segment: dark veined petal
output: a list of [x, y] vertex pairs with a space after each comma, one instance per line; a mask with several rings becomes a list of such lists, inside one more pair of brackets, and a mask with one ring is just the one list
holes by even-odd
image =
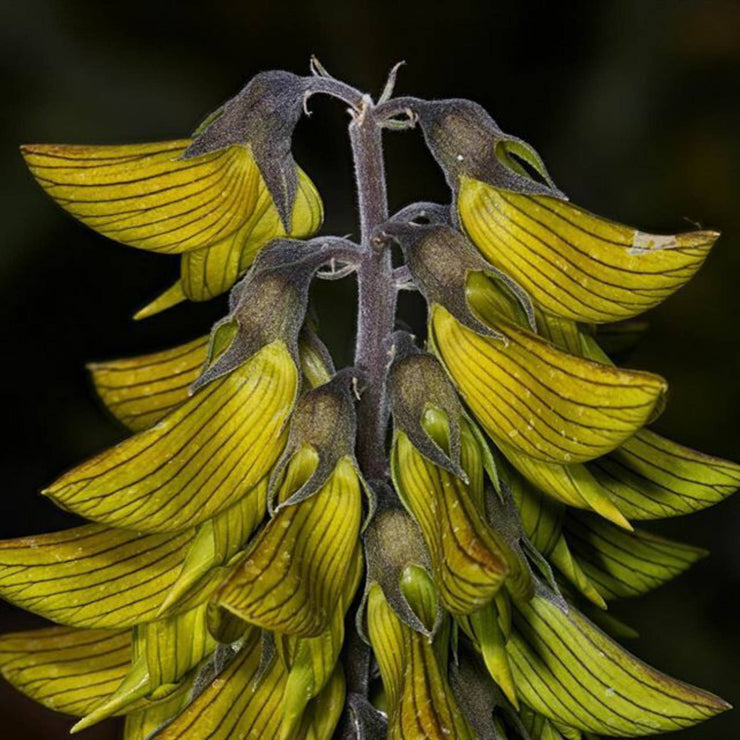
[[704, 550], [674, 541], [637, 529], [632, 532], [626, 532], [604, 521], [585, 514], [572, 511], [566, 519], [565, 533], [570, 549], [585, 573], [606, 600], [641, 595], [677, 576], [707, 554]]
[[281, 740], [290, 740], [301, 722], [308, 722], [307, 709], [311, 700], [322, 692], [327, 684], [336, 674], [335, 668], [343, 646], [345, 633], [344, 628], [345, 614], [350, 605], [362, 574], [363, 561], [361, 549], [358, 544], [352, 557], [352, 566], [345, 583], [345, 587], [336, 606], [328, 629], [316, 637], [276, 636], [278, 649], [288, 669], [288, 673], [282, 707], [283, 717], [281, 731]]
[[[587, 464], [589, 474], [600, 488], [608, 494], [623, 513], [631, 519], [650, 519], [684, 514], [710, 506], [724, 499], [740, 486], [740, 465], [687, 448], [646, 429], [641, 429], [610, 454]], [[570, 351], [596, 361], [608, 363], [609, 359], [594, 338], [584, 332], [572, 321], [541, 315], [547, 320], [538, 323], [539, 330], [549, 339], [564, 346]]]
[[[396, 432], [391, 462], [395, 484], [402, 500], [419, 525], [430, 554], [435, 579], [442, 603], [453, 614], [468, 614], [488, 603], [502, 586], [509, 571], [506, 546], [487, 523], [468, 486], [456, 477], [423, 457], [403, 432]], [[461, 458], [466, 472], [470, 467], [470, 477], [476, 477], [476, 472], [469, 459], [477, 454], [479, 471], [483, 469], [477, 444], [466, 423], [461, 428]], [[424, 427], [441, 449], [447, 449], [446, 424], [442, 414], [427, 412]]]
[[252, 212], [258, 197], [261, 177], [249, 146], [238, 145], [191, 159], [180, 159], [192, 140], [186, 139], [158, 143], [112, 146], [41, 145], [23, 146], [22, 153], [33, 175], [48, 194], [68, 212], [103, 235], [134, 247], [165, 253], [180, 253], [214, 244], [238, 228]]
[[474, 740], [475, 734], [461, 712], [440, 663], [434, 647], [422, 634], [414, 631], [402, 623], [386, 600], [379, 584], [372, 584], [368, 592], [367, 613], [368, 633], [379, 667], [389, 706], [388, 738], [412, 740], [418, 738], [438, 739], [454, 737], [463, 740]]
[[0, 595], [15, 604], [57, 622], [78, 627], [118, 628], [153, 619], [168, 591], [174, 583], [194, 533], [193, 528], [180, 532], [148, 535], [96, 525], [87, 525], [57, 533], [31, 536], [0, 542]]
[[728, 705], [716, 696], [673, 679], [646, 665], [620, 647], [573, 608], [565, 609], [543, 594], [526, 603], [515, 605], [514, 632], [508, 646], [518, 693], [521, 699], [537, 712], [560, 724], [599, 734], [631, 737], [677, 730], [697, 723], [727, 709]]
[[0, 636], [0, 674], [17, 689], [50, 709], [72, 715], [82, 716], [104, 697], [114, 691], [127, 672], [131, 659], [131, 630], [78, 629], [65, 627], [52, 627], [37, 630]]
[[[343, 458], [338, 463], [328, 480], [316, 494], [294, 505], [280, 507], [275, 515], [250, 543], [244, 560], [220, 591], [217, 600], [219, 604], [248, 622], [276, 632], [310, 637], [317, 635], [328, 628], [336, 605], [345, 586], [359, 532], [361, 516], [361, 491], [358, 475], [351, 460]], [[316, 465], [316, 454], [304, 447], [291, 461], [279, 493], [279, 501], [285, 501], [309, 479]]]
[[208, 300], [229, 290], [240, 276], [245, 273], [258, 253], [271, 239], [286, 236], [304, 239], [317, 231], [323, 219], [323, 207], [319, 196], [313, 184], [304, 172], [298, 168], [298, 184], [293, 208], [291, 232], [287, 234], [282, 226], [277, 209], [267, 188], [261, 183], [259, 196], [248, 220], [235, 232], [224, 239], [206, 248], [184, 254], [181, 263], [181, 283], [184, 296], [194, 301]]
[[186, 598], [203, 583], [203, 579], [216, 568], [225, 564], [243, 547], [252, 533], [264, 518], [267, 506], [267, 484], [266, 479], [247, 495], [212, 519], [205, 521], [197, 528], [177, 578], [160, 608], [160, 615], [165, 613]]
[[499, 441], [497, 446], [514, 467], [532, 484], [539, 490], [557, 500], [574, 507], [591, 510], [620, 526], [631, 530], [631, 526], [613, 499], [609, 491], [599, 484], [587, 465], [579, 464], [563, 465], [536, 460], [525, 454], [512, 445]]
[[90, 364], [88, 366], [98, 395], [109, 411], [132, 431], [140, 431], [151, 426], [188, 399], [188, 391], [202, 369], [207, 356], [209, 337], [205, 336], [178, 347], [138, 357]]
[[87, 714], [74, 726], [73, 733], [87, 728], [115, 714], [126, 713], [141, 708], [142, 701], [146, 696], [155, 699], [177, 690], [178, 683], [211, 653], [216, 647], [216, 642], [209, 634], [206, 624], [206, 612], [208, 604], [204, 602], [195, 608], [177, 615], [138, 626], [134, 629], [133, 652], [134, 659], [125, 676], [115, 691], [91, 708]]
[[155, 426], [140, 433], [67, 473], [44, 491], [61, 506], [93, 520], [145, 531], [172, 531], [199, 523], [213, 516], [243, 496], [264, 477], [282, 450], [285, 438], [281, 431], [294, 403], [298, 381], [297, 369], [289, 352], [281, 341], [266, 346], [230, 374], [204, 387]]
[[740, 465], [687, 448], [646, 429], [642, 429], [613, 453], [588, 464], [589, 470], [602, 487], [608, 491], [625, 515], [633, 519], [651, 519], [685, 514], [708, 507], [724, 499], [740, 487]]
[[140, 703], [146, 708], [136, 711], [126, 714], [122, 740], [150, 740], [154, 737], [154, 733], [174, 717], [188, 704], [192, 691], [192, 685], [190, 681], [185, 681], [177, 688], [160, 700], [144, 700]]
[[619, 370], [610, 366], [585, 360], [565, 353], [546, 341], [502, 318], [495, 322], [495, 329], [504, 335], [504, 341], [482, 336], [465, 327], [444, 308], [436, 304], [431, 311], [431, 328], [435, 346], [448, 371], [481, 424], [496, 441], [501, 440], [533, 458], [553, 463], [580, 462], [598, 457], [615, 448], [649, 420], [666, 387], [664, 379], [645, 372]]
[[697, 231], [670, 236], [653, 235], [597, 217], [564, 200], [544, 195], [532, 195], [502, 190], [472, 178], [461, 177], [457, 204], [458, 214], [467, 233], [489, 261], [518, 282], [541, 308], [550, 313], [580, 321], [599, 323], [616, 321], [634, 316], [655, 306], [691, 279], [702, 264], [719, 234], [711, 231]]
[[[336, 728], [345, 705], [346, 693], [346, 684], [341, 666], [337, 665], [323, 690], [309, 703], [300, 727], [293, 737], [297, 737], [306, 740], [332, 740]], [[286, 738], [291, 736], [283, 731]], [[286, 698], [289, 690], [286, 686]]]
[[260, 674], [260, 642], [258, 630], [252, 630], [240, 651], [222, 674], [206, 688], [178, 715], [176, 719], [157, 735], [158, 740], [181, 740], [185, 738], [196, 738], [200, 740], [232, 740], [236, 738], [279, 738], [281, 719], [281, 703], [285, 684], [286, 672], [281, 660], [272, 660], [268, 669]]

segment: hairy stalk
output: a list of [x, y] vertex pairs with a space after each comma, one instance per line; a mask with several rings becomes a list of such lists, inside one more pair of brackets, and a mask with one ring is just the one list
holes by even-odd
[[385, 449], [389, 410], [386, 388], [387, 378], [389, 337], [393, 331], [397, 294], [393, 278], [391, 254], [386, 245], [372, 243], [372, 232], [389, 217], [382, 146], [382, 131], [371, 99], [366, 95], [360, 111], [354, 115], [349, 130], [354, 162], [361, 232], [362, 259], [357, 271], [358, 279], [358, 321], [355, 360], [356, 366], [364, 372], [364, 390], [358, 408], [357, 458], [367, 479], [381, 479], [388, 473]]

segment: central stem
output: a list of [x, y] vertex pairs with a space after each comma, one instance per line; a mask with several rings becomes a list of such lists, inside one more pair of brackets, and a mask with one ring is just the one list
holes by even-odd
[[375, 245], [372, 240], [373, 231], [388, 218], [387, 196], [382, 146], [382, 130], [374, 115], [374, 106], [369, 97], [365, 97], [361, 109], [354, 114], [349, 130], [354, 162], [361, 230], [362, 259], [358, 268], [358, 322], [354, 364], [365, 373], [365, 387], [358, 406], [357, 458], [364, 475], [369, 479], [381, 479], [387, 476], [387, 463], [385, 447], [389, 414], [387, 383], [389, 339], [394, 329], [397, 291], [393, 280], [391, 253], [385, 245]]

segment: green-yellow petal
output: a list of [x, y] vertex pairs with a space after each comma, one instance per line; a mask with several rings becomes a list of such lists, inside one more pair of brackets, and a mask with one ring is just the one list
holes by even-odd
[[271, 468], [281, 451], [285, 441], [283, 426], [293, 407], [298, 383], [298, 372], [284, 343], [276, 341], [260, 350], [244, 364], [226, 376], [204, 387], [158, 423], [67, 473], [44, 492], [62, 506], [93, 520], [146, 531], [172, 531], [202, 522], [230, 505], [256, 485]]
[[[248, 622], [277, 632], [308, 637], [316, 636], [328, 627], [348, 574], [359, 531], [361, 516], [361, 492], [359, 478], [352, 462], [343, 457], [339, 462], [326, 483], [316, 494], [298, 504], [281, 507], [249, 545], [244, 560], [219, 592], [218, 603]], [[315, 456], [299, 453], [291, 461], [278, 499], [283, 502], [308, 479], [315, 465]]]
[[655, 306], [691, 279], [702, 264], [719, 234], [711, 231], [697, 231], [668, 236], [648, 234], [593, 215], [565, 200], [543, 195], [532, 195], [501, 190], [470, 177], [461, 177], [457, 208], [464, 229], [488, 260], [518, 282], [538, 306], [549, 313], [580, 321], [599, 323], [616, 321], [634, 316]]
[[174, 583], [194, 534], [192, 528], [177, 533], [145, 534], [93, 524], [57, 533], [25, 537], [0, 543], [0, 596], [22, 607], [59, 623], [80, 627], [118, 628], [153, 619], [166, 595]]
[[213, 244], [237, 229], [252, 212], [258, 195], [261, 178], [249, 146], [237, 145], [187, 160], [180, 158], [192, 141], [185, 139], [155, 143], [113, 146], [31, 145], [21, 148], [26, 162], [37, 181], [54, 200], [72, 215], [103, 235], [134, 247], [164, 253], [182, 253]]
[[83, 716], [98, 702], [116, 689], [127, 672], [131, 658], [131, 630], [81, 629], [63, 627], [52, 627], [26, 632], [0, 635], [0, 672], [16, 689], [50, 709], [72, 715]]
[[[454, 614], [467, 614], [479, 609], [491, 599], [502, 586], [509, 572], [507, 561], [508, 549], [487, 522], [465, 483], [423, 457], [403, 432], [397, 432], [393, 448], [392, 465], [396, 485], [404, 503], [419, 525], [430, 554], [434, 576], [442, 603]], [[462, 447], [478, 444], [464, 425]]]
[[140, 431], [153, 425], [187, 399], [189, 389], [200, 373], [206, 360], [209, 337], [204, 336], [185, 344], [166, 350], [138, 357], [88, 364], [96, 391], [107, 409], [132, 431]]
[[502, 317], [495, 321], [494, 328], [504, 335], [503, 341], [480, 335], [465, 327], [441, 306], [435, 305], [431, 312], [431, 329], [436, 347], [448, 371], [474, 414], [494, 440], [501, 440], [533, 458], [553, 463], [573, 463], [596, 458], [614, 449], [650, 419], [659, 400], [666, 391], [665, 380], [645, 372], [619, 370], [611, 366], [574, 357]]
[[518, 692], [521, 699], [536, 711], [552, 720], [584, 731], [607, 735], [632, 737], [679, 730], [697, 723], [727, 709], [728, 705], [716, 696], [671, 678], [646, 665], [624, 650], [571, 607], [568, 611], [547, 597], [541, 595], [526, 604], [516, 605], [514, 633], [508, 646]]

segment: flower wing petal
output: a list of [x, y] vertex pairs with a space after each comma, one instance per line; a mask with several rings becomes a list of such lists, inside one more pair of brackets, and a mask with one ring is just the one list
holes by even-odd
[[697, 231], [670, 236], [653, 235], [597, 217], [565, 200], [543, 195], [530, 195], [497, 189], [481, 181], [462, 177], [457, 210], [465, 229], [487, 259], [518, 282], [541, 308], [550, 313], [579, 321], [601, 323], [630, 318], [655, 306], [691, 279], [702, 264], [718, 236], [717, 232]]
[[176, 140], [149, 144], [113, 146], [31, 145], [21, 148], [26, 162], [37, 181], [54, 200], [75, 217], [105, 236], [138, 248], [165, 253], [179, 253], [201, 248], [222, 239], [241, 225], [251, 212], [258, 193], [259, 173], [249, 146], [236, 146], [189, 160], [180, 159], [191, 140]]

